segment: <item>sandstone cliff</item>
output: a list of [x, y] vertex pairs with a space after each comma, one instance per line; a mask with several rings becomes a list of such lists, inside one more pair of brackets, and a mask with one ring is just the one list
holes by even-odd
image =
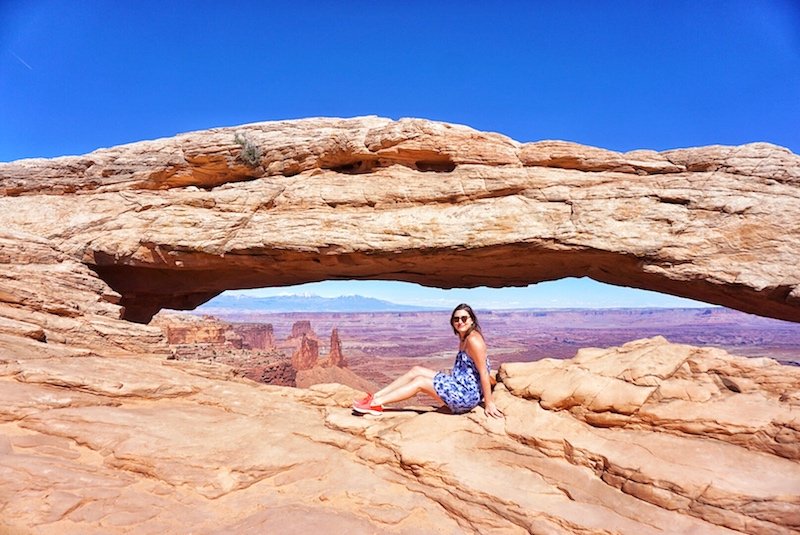
[[800, 321], [800, 168], [797, 155], [767, 144], [620, 154], [561, 142], [521, 144], [502, 136], [429, 121], [365, 118], [263, 123], [105, 149], [84, 156], [0, 163], [0, 533], [261, 533], [278, 524], [302, 531], [370, 533], [791, 533], [800, 530], [800, 460], [798, 456], [800, 370], [769, 361], [731, 356], [722, 350], [675, 345], [657, 337], [616, 348], [583, 350], [573, 360], [504, 365], [495, 392], [504, 420], [487, 420], [480, 409], [459, 417], [426, 408], [389, 411], [382, 418], [356, 417], [348, 408], [359, 392], [335, 384], [298, 389], [261, 385], [237, 377], [225, 365], [168, 360], [167, 342], [158, 328], [141, 324], [163, 307], [191, 308], [224, 289], [296, 283], [329, 278], [397, 279], [442, 286], [507, 285], [578, 275], [692, 297], [774, 317]]
[[271, 324], [235, 324], [234, 329], [237, 334], [242, 337], [243, 343], [243, 347], [249, 349], [255, 349], [270, 350], [275, 348], [275, 342], [273, 328]]
[[149, 324], [160, 328], [164, 333], [169, 344], [209, 344], [222, 347], [227, 346], [241, 349], [243, 345], [242, 338], [235, 333], [232, 325], [209, 316], [198, 317], [186, 314], [157, 314]]

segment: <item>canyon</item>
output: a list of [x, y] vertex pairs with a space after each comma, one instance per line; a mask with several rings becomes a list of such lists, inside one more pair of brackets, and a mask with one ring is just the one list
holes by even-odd
[[[88, 155], [0, 162], [0, 533], [261, 533], [279, 524], [286, 533], [314, 530], [362, 533], [792, 533], [800, 529], [800, 369], [766, 357], [736, 355], [736, 348], [676, 343], [656, 334], [607, 347], [578, 347], [592, 337], [584, 331], [572, 353], [512, 361], [529, 343], [531, 332], [500, 348], [495, 397], [504, 419], [488, 419], [480, 408], [460, 417], [430, 403], [387, 410], [382, 417], [358, 417], [349, 408], [364, 391], [334, 381], [299, 388], [263, 384], [239, 375], [223, 362], [175, 359], [166, 334], [150, 321], [162, 309], [191, 310], [224, 290], [349, 278], [411, 281], [442, 288], [519, 285], [571, 276], [670, 293], [774, 319], [800, 322], [800, 157], [769, 143], [621, 153], [559, 141], [520, 143], [504, 136], [427, 120], [368, 117], [271, 122], [216, 129], [99, 150]], [[232, 353], [268, 341], [268, 328], [221, 336]], [[300, 326], [295, 381], [310, 363], [315, 340]], [[347, 369], [359, 367], [359, 355], [348, 351], [344, 324], [337, 331]], [[452, 339], [441, 355], [452, 358]], [[210, 328], [202, 336], [219, 341]]]
[[[337, 381], [353, 388], [372, 391], [379, 385], [386, 384], [416, 364], [442, 371], [452, 366], [454, 341], [452, 332], [447, 323], [448, 311], [368, 312], [298, 312], [266, 313], [258, 309], [202, 307], [190, 314], [160, 312], [151, 323], [164, 329], [165, 323], [173, 325], [165, 333], [178, 359], [223, 362], [248, 377], [265, 383], [292, 386], [297, 384], [250, 371], [262, 365], [263, 352], [230, 344], [227, 339], [236, 337], [235, 332], [265, 331], [286, 341], [279, 350], [273, 340], [270, 344], [272, 360], [283, 362], [288, 368], [300, 335], [306, 334], [319, 341], [314, 329], [332, 332], [331, 343], [326, 346], [322, 340], [312, 359], [316, 364], [320, 354], [336, 346], [337, 366], [351, 370], [357, 377], [337, 377]], [[505, 362], [528, 362], [549, 358], [571, 358], [582, 347], [610, 347], [638, 339], [662, 336], [672, 342], [697, 346], [713, 346], [744, 356], [771, 358], [782, 364], [800, 366], [800, 324], [760, 317], [719, 307], [686, 309], [653, 308], [633, 309], [556, 309], [478, 310], [478, 316], [488, 343], [491, 362], [495, 367]], [[171, 333], [176, 327], [180, 332], [184, 325], [196, 325], [197, 336], [174, 339]], [[333, 371], [330, 364], [324, 363], [318, 369], [318, 382], [327, 382], [324, 370]], [[212, 343], [208, 343], [207, 330], [224, 331], [226, 335], [216, 334]], [[348, 357], [344, 363], [342, 346]], [[419, 401], [431, 400], [421, 396]]]
[[375, 383], [352, 372], [348, 369], [337, 327], [332, 328], [327, 349], [327, 357], [320, 361], [321, 343], [309, 320], [299, 320], [292, 323], [290, 331], [284, 339], [276, 339], [272, 323], [230, 323], [208, 315], [199, 316], [162, 312], [155, 316], [150, 323], [163, 331], [171, 354], [167, 358], [175, 360], [223, 364], [231, 368], [234, 374], [265, 384], [295, 387], [308, 387], [316, 384], [337, 383], [366, 391], [374, 391], [378, 388]]

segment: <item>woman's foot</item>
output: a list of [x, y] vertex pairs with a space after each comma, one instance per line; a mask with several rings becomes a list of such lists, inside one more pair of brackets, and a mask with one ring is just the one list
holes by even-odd
[[354, 406], [357, 404], [362, 404], [371, 402], [373, 398], [373, 394], [368, 392], [367, 395], [359, 400], [354, 400]]
[[380, 415], [383, 413], [384, 409], [382, 405], [372, 405], [372, 396], [370, 395], [368, 400], [363, 400], [359, 402], [354, 403], [353, 408], [354, 411], [363, 414]]

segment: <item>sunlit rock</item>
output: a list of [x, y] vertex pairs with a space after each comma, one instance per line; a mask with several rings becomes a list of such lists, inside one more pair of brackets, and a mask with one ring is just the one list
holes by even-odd
[[[610, 349], [583, 349], [572, 360], [503, 365], [494, 394], [503, 420], [487, 419], [480, 407], [461, 417], [434, 406], [389, 410], [380, 418], [355, 416], [349, 408], [362, 391], [331, 383], [301, 389], [257, 384], [218, 362], [174, 360], [162, 329], [144, 323], [163, 307], [191, 308], [225, 289], [289, 284], [330, 278], [397, 279], [437, 286], [512, 285], [577, 275], [700, 299], [772, 317], [800, 321], [798, 156], [768, 144], [619, 154], [562, 142], [521, 144], [500, 135], [421, 120], [315, 119], [219, 129], [107, 149], [84, 156], [0, 163], [0, 533], [226, 533], [274, 531], [276, 524], [304, 532], [425, 533], [793, 533], [800, 530], [800, 465], [798, 461], [800, 369], [653, 338]], [[347, 368], [315, 366], [296, 375], [323, 370], [347, 381]]]
[[461, 126], [422, 120], [364, 117], [352, 119], [315, 119], [262, 123], [189, 133], [170, 138], [102, 149], [83, 156], [22, 160], [0, 165], [0, 229], [47, 240], [59, 253], [90, 266], [116, 293], [126, 319], [147, 322], [160, 308], [191, 309], [225, 289], [277, 286], [329, 279], [383, 279], [409, 281], [437, 287], [513, 286], [572, 276], [587, 276], [603, 282], [664, 292], [771, 317], [800, 321], [800, 157], [783, 148], [761, 142], [737, 147], [716, 146], [658, 152], [643, 150], [621, 153], [559, 141], [525, 143]]

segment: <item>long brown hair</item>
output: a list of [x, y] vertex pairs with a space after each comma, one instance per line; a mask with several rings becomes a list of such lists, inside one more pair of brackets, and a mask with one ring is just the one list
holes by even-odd
[[457, 311], [462, 310], [466, 311], [472, 320], [472, 324], [469, 330], [464, 334], [464, 339], [474, 330], [475, 330], [482, 334], [480, 326], [477, 318], [472, 308], [468, 304], [462, 303], [455, 307], [451, 314], [450, 320], [450, 324], [455, 334], [460, 335], [454, 325], [453, 320]]

